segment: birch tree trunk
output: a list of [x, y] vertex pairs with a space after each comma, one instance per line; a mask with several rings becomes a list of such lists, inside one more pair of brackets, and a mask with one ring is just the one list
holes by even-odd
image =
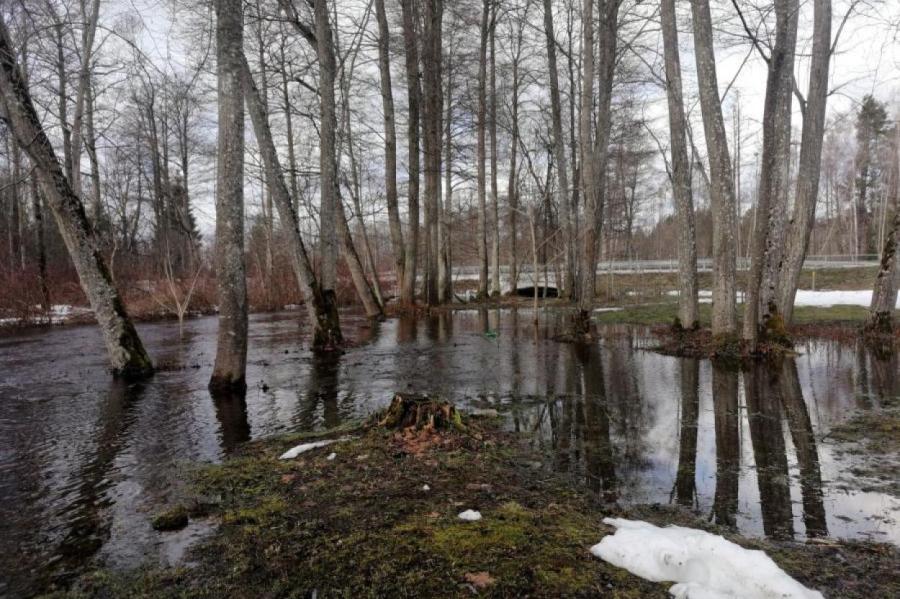
[[408, 127], [409, 164], [408, 169], [408, 217], [409, 221], [406, 239], [404, 274], [401, 290], [401, 304], [408, 307], [415, 305], [416, 274], [419, 237], [420, 141], [420, 110], [422, 93], [420, 79], [417, 27], [418, 19], [417, 0], [401, 0], [409, 108]]
[[244, 115], [242, 69], [243, 45], [243, 9], [241, 0], [216, 0], [217, 27], [218, 132], [216, 214], [216, 240], [215, 259], [218, 293], [219, 323], [215, 364], [209, 387], [212, 392], [246, 389], [247, 330], [248, 326], [246, 276], [246, 265], [244, 251]]
[[477, 240], [479, 263], [479, 286], [478, 295], [483, 298], [489, 295], [488, 267], [489, 261], [487, 242], [486, 166], [486, 160], [487, 66], [487, 54], [492, 0], [482, 0], [482, 15], [480, 31], [480, 46], [478, 80], [478, 96], [476, 132], [477, 140], [476, 161], [477, 167], [478, 227]]
[[783, 218], [785, 212], [789, 179], [792, 93], [794, 58], [796, 44], [799, 4], [798, 0], [785, 0], [775, 4], [776, 22], [775, 44], [768, 60], [768, 73], [764, 105], [762, 153], [751, 266], [744, 309], [743, 338], [753, 347], [757, 343], [761, 327], [774, 315], [772, 271], [779, 261], [782, 246]]
[[264, 106], [245, 59], [242, 62], [244, 82], [244, 94], [266, 172], [266, 182], [283, 227], [286, 231], [291, 253], [292, 266], [299, 286], [304, 296], [307, 313], [313, 328], [313, 349], [332, 349], [340, 346], [343, 342], [336, 302], [327, 300], [317, 280], [300, 232], [298, 218], [286, 184]]
[[390, 61], [390, 31], [386, 13], [384, 0], [375, 0], [376, 16], [379, 31], [378, 44], [378, 60], [380, 75], [380, 83], [384, 120], [385, 142], [385, 184], [389, 229], [395, 267], [396, 284], [399, 290], [403, 276], [405, 264], [405, 252], [402, 229], [399, 215], [397, 181], [397, 141]]
[[97, 241], [87, 219], [82, 203], [72, 189], [52, 146], [42, 127], [17, 62], [5, 21], [0, 15], [0, 98], [9, 126], [21, 149], [27, 153], [41, 184], [81, 283], [101, 330], [114, 374], [125, 377], [142, 377], [153, 373], [152, 364], [112, 282], [107, 268], [97, 246]]
[[565, 141], [562, 125], [562, 108], [560, 96], [552, 0], [544, 0], [544, 21], [548, 58], [554, 156], [557, 164], [559, 216], [564, 234], [565, 254], [565, 271], [563, 285], [564, 294], [574, 297], [577, 236], [570, 203], [571, 199]]
[[809, 84], [806, 103], [803, 109], [803, 125], [793, 213], [789, 224], [779, 277], [779, 285], [776, 304], [786, 323], [791, 323], [795, 298], [801, 270], [807, 253], [815, 217], [818, 195], [828, 89], [831, 48], [832, 0], [814, 0], [813, 41]]
[[691, 184], [691, 170], [687, 146], [687, 127], [685, 117], [675, 4], [675, 0], [661, 0], [661, 22], [663, 39], [670, 134], [671, 170], [671, 180], [676, 209], [679, 267], [679, 302], [678, 315], [681, 325], [687, 328], [693, 328], [699, 325], [697, 260], [694, 213]]
[[709, 0], [691, 0], [692, 9], [696, 65], [701, 109], [709, 158], [710, 180], [710, 195], [713, 225], [713, 296], [712, 333], [717, 336], [730, 336], [736, 332], [735, 296], [735, 282], [736, 260], [734, 232], [736, 205], [731, 162], [718, 87]]

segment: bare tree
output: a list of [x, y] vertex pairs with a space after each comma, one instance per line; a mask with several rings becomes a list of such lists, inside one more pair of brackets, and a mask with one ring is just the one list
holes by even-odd
[[216, 250], [215, 255], [219, 310], [219, 326], [215, 364], [209, 386], [213, 392], [246, 389], [246, 372], [248, 309], [244, 247], [244, 157], [243, 44], [243, 9], [241, 0], [216, 0], [217, 25], [218, 127], [216, 216]]
[[808, 91], [805, 103], [801, 102], [803, 125], [799, 161], [796, 178], [795, 198], [792, 216], [788, 226], [780, 271], [776, 304], [786, 323], [791, 321], [800, 273], [807, 253], [814, 222], [819, 190], [828, 88], [830, 59], [832, 51], [831, 27], [832, 15], [832, 0], [814, 0], [813, 39]]
[[701, 109], [709, 161], [710, 195], [713, 223], [713, 299], [712, 332], [716, 336], [731, 335], [736, 332], [735, 289], [736, 255], [734, 234], [735, 210], [736, 206], [732, 168], [718, 87], [709, 0], [691, 0], [692, 7], [695, 55]]
[[744, 312], [743, 338], [753, 346], [757, 342], [761, 326], [775, 315], [773, 270], [780, 260], [789, 178], [792, 98], [794, 57], [796, 47], [799, 0], [786, 0], [775, 4], [776, 23], [775, 42], [768, 60], [768, 73], [764, 106], [762, 155], [751, 261]]
[[438, 223], [441, 189], [442, 125], [443, 113], [442, 74], [442, 32], [443, 0], [425, 0], [422, 62], [424, 103], [423, 108], [424, 155], [425, 177], [425, 244], [424, 295], [426, 305], [438, 304], [438, 255], [439, 251], [438, 236]]
[[408, 95], [408, 143], [409, 147], [408, 158], [408, 217], [409, 221], [406, 239], [404, 275], [401, 291], [401, 304], [408, 306], [414, 305], [415, 299], [417, 260], [419, 238], [420, 140], [420, 124], [422, 92], [420, 78], [417, 24], [419, 20], [416, 0], [400, 0], [402, 13]]
[[896, 307], [900, 282], [900, 253], [897, 248], [900, 244], [900, 122], [895, 127], [895, 141], [893, 149], [893, 174], [890, 191], [894, 214], [891, 225], [886, 234], [879, 267], [874, 286], [867, 328], [871, 331], [890, 334], [893, 329], [893, 312]]
[[42, 127], [27, 87], [17, 64], [12, 42], [5, 22], [0, 14], [0, 96], [3, 116], [21, 147], [28, 155], [44, 190], [47, 201], [54, 215], [84, 291], [87, 296], [103, 335], [113, 372], [124, 377], [139, 377], [149, 375], [153, 370], [152, 364], [114, 286], [79, 197], [75, 194], [48, 138]]
[[306, 311], [313, 328], [313, 348], [321, 350], [339, 347], [343, 342], [335, 296], [324, 294], [314, 272], [311, 261], [300, 234], [298, 218], [285, 181], [263, 103], [257, 90], [245, 59], [243, 63], [244, 75], [245, 97], [266, 171], [266, 181], [282, 224], [287, 231], [287, 239], [291, 249], [291, 262], [299, 285], [304, 295]]
[[405, 263], [403, 234], [399, 215], [397, 181], [397, 141], [390, 61], [390, 33], [384, 0], [375, 0], [376, 15], [379, 33], [378, 38], [378, 59], [384, 120], [385, 140], [385, 188], [390, 236], [394, 259], [396, 283], [399, 288], [403, 277]]
[[487, 58], [490, 29], [494, 26], [491, 20], [493, 15], [492, 0], [482, 0], [482, 15], [480, 29], [480, 45], [478, 79], [478, 91], [476, 125], [477, 146], [476, 155], [477, 177], [478, 219], [478, 234], [477, 244], [479, 260], [479, 282], [478, 295], [486, 298], [490, 294], [488, 275], [489, 256], [487, 242], [488, 232], [486, 192], [487, 181], [486, 176], [486, 143], [487, 121]]
[[563, 291], [571, 296], [575, 295], [576, 243], [576, 230], [571, 208], [571, 198], [565, 142], [562, 125], [562, 109], [556, 51], [557, 44], [554, 27], [552, 0], [544, 0], [544, 27], [547, 45], [553, 136], [554, 157], [557, 164], [559, 214], [564, 233], [565, 259]]
[[699, 324], [697, 263], [694, 212], [691, 184], [691, 168], [687, 148], [687, 126], [685, 118], [675, 5], [675, 0], [661, 0], [661, 21], [663, 38], [670, 135], [671, 169], [670, 178], [676, 205], [679, 267], [679, 318], [682, 325], [691, 329]]

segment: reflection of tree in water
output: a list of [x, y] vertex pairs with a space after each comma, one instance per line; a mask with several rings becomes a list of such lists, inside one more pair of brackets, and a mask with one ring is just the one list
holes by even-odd
[[580, 369], [583, 402], [576, 412], [576, 419], [582, 422], [581, 432], [584, 451], [585, 471], [588, 486], [592, 491], [597, 492], [604, 501], [613, 502], [618, 499], [618, 482], [615, 469], [615, 457], [610, 435], [610, 420], [605, 385], [603, 364], [599, 349], [593, 345], [576, 345], [574, 350]]
[[754, 365], [744, 375], [749, 425], [756, 467], [764, 531], [767, 536], [777, 539], [791, 539], [794, 535], [787, 456], [782, 424], [778, 370], [762, 365]]
[[699, 408], [699, 360], [695, 358], [686, 358], [679, 361], [680, 373], [681, 403], [681, 414], [679, 448], [679, 458], [674, 491], [675, 500], [680, 505], [692, 507], [696, 496], [696, 466]]
[[882, 407], [889, 399], [900, 397], [900, 361], [900, 354], [893, 352], [887, 355], [877, 355], [872, 351], [871, 355], [871, 393]]
[[740, 471], [740, 448], [738, 391], [739, 377], [737, 372], [713, 365], [712, 377], [716, 450], [716, 483], [713, 507], [713, 516], [716, 523], [724, 526], [735, 527], [738, 504], [739, 477]]
[[233, 451], [238, 445], [247, 441], [251, 438], [251, 429], [249, 424], [245, 392], [240, 391], [215, 393], [211, 397], [215, 408], [216, 417], [220, 425], [220, 437], [223, 450], [227, 453]]
[[300, 430], [311, 430], [317, 427], [316, 413], [321, 403], [323, 411], [323, 426], [328, 429], [340, 425], [341, 419], [338, 401], [340, 357], [335, 351], [325, 353], [313, 353], [307, 378], [307, 393], [301, 398], [297, 415], [295, 420]]
[[109, 538], [112, 521], [105, 512], [114, 502], [107, 493], [114, 484], [111, 474], [117, 459], [128, 442], [128, 431], [137, 419], [135, 408], [144, 391], [144, 384], [130, 384], [115, 378], [111, 383], [106, 399], [102, 404], [98, 422], [91, 430], [95, 439], [95, 452], [73, 476], [79, 482], [74, 490], [75, 497], [67, 502], [67, 507], [59, 515], [67, 525], [68, 529], [55, 551], [57, 558], [46, 574], [56, 579], [61, 580], [77, 573], [77, 568], [84, 566]]
[[808, 410], [802, 392], [795, 359], [784, 359], [781, 368], [781, 396], [800, 470], [800, 479], [806, 534], [809, 537], [827, 536], [828, 533], [823, 498], [822, 483], [816, 442]]
[[629, 479], [631, 474], [643, 470], [649, 466], [645, 458], [642, 433], [646, 426], [645, 403], [642, 398], [638, 381], [637, 357], [635, 356], [634, 337], [631, 333], [625, 339], [615, 344], [607, 354], [609, 366], [606, 382], [608, 389], [607, 398], [615, 436], [622, 443], [619, 458], [620, 474]]
[[414, 342], [417, 338], [418, 334], [418, 319], [413, 315], [402, 315], [397, 319], [396, 337], [396, 341], [398, 344]]

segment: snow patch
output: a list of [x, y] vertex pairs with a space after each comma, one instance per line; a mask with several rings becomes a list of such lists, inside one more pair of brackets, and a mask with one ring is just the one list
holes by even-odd
[[675, 526], [661, 528], [645, 522], [606, 517], [603, 522], [617, 528], [616, 532], [603, 538], [601, 542], [591, 548], [592, 554], [614, 565], [652, 582], [676, 582], [669, 590], [671, 596], [682, 599], [824, 599], [820, 592], [808, 589], [786, 574], [763, 551], [747, 550], [719, 536], [695, 529]]
[[326, 458], [328, 461], [332, 461], [336, 459], [337, 455], [337, 454], [333, 452], [326, 457]]
[[281, 460], [286, 460], [293, 459], [302, 454], [309, 451], [330, 445], [345, 439], [330, 439], [332, 440], [327, 440], [305, 443], [294, 447], [282, 454], [279, 458]]
[[482, 518], [481, 512], [469, 509], [458, 514], [458, 518], [462, 520], [471, 522], [481, 520]]
[[429, 489], [431, 489], [429, 485], [428, 484], [424, 484], [421, 489], [421, 490], [426, 492], [431, 490]]

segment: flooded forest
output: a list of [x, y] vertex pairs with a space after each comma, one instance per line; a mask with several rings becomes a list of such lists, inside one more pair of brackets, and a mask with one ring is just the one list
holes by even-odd
[[900, 12], [890, 1], [833, 0], [5, 0], [0, 3], [0, 597], [634, 597], [800, 599], [900, 596]]

